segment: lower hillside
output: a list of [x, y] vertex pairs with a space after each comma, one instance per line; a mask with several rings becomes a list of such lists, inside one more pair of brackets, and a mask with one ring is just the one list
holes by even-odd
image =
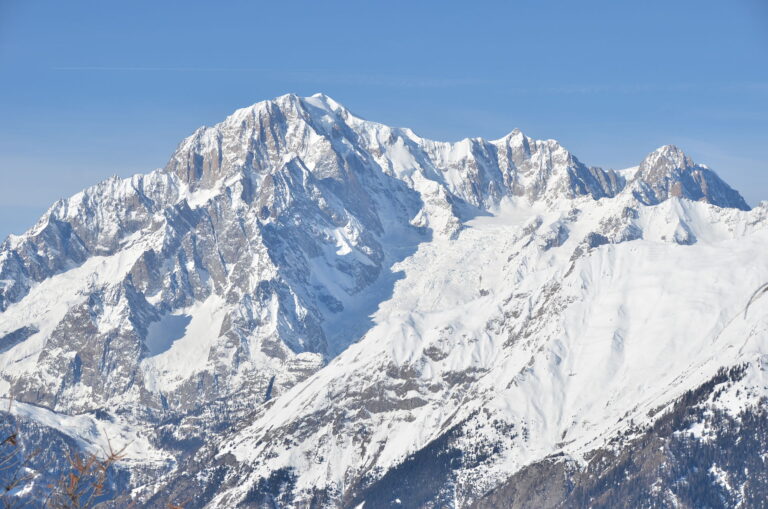
[[[538, 507], [543, 509], [579, 507], [602, 508], [626, 507], [645, 508], [768, 508], [768, 400], [764, 397], [734, 416], [723, 410], [716, 403], [744, 374], [745, 366], [721, 371], [714, 379], [678, 399], [649, 429], [632, 429], [626, 438], [617, 438], [610, 448], [594, 451], [583, 465], [555, 457], [529, 466], [517, 473], [501, 486], [471, 504], [472, 509], [507, 507], [512, 508]], [[440, 507], [426, 503], [423, 507]]]

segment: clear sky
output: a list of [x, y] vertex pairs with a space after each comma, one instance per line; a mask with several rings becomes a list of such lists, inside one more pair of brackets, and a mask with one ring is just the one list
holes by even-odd
[[305, 96], [322, 90], [364, 118], [412, 128], [422, 136], [449, 141], [474, 136], [497, 138], [518, 127], [531, 137], [558, 139], [586, 164], [617, 168], [636, 165], [646, 153], [665, 143], [677, 144], [697, 160], [714, 168], [753, 204], [768, 198], [768, 0], [522, 1], [328, 1], [298, 2], [133, 0], [129, 2], [0, 0], [0, 238], [27, 230], [52, 202], [112, 175], [126, 176], [163, 166], [178, 142], [200, 125], [216, 123], [237, 108], [292, 91]]

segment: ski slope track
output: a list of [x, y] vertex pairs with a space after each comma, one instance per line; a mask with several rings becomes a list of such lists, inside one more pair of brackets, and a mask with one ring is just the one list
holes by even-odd
[[[165, 167], [126, 179], [114, 177], [54, 204], [31, 230], [0, 245], [0, 389], [5, 423], [27, 423], [42, 441], [95, 451], [107, 443], [127, 450], [104, 506], [160, 507], [184, 501], [187, 507], [540, 507], [609, 506], [617, 485], [586, 480], [598, 458], [619, 458], [632, 449], [635, 464], [651, 456], [638, 443], [713, 445], [731, 430], [757, 426], [754, 461], [767, 457], [768, 424], [761, 410], [768, 396], [768, 201], [753, 208], [714, 172], [671, 145], [658, 148], [632, 168], [616, 171], [587, 166], [554, 140], [533, 140], [517, 130], [498, 140], [471, 138], [452, 143], [427, 140], [410, 131], [361, 119], [326, 95], [287, 95], [238, 110], [218, 125], [200, 128], [180, 144]], [[717, 456], [704, 477], [693, 477], [693, 462], [669, 453], [637, 504], [692, 508], [695, 490], [715, 489], [718, 507], [750, 507], [768, 483]], [[33, 487], [16, 495], [32, 503], [55, 474], [39, 466]], [[673, 464], [687, 491], [665, 477]], [[627, 468], [623, 478], [645, 483], [638, 469]], [[527, 488], [537, 478], [547, 487]]]

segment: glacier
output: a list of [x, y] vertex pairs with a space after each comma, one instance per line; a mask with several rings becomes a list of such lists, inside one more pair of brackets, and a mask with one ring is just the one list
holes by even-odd
[[[451, 143], [424, 139], [410, 130], [363, 120], [323, 93], [304, 98], [290, 94], [236, 111], [217, 126], [200, 128], [180, 144], [164, 168], [125, 179], [111, 178], [55, 204], [26, 234], [9, 237], [0, 247], [0, 392], [11, 401], [5, 416], [84, 447], [109, 441], [132, 447], [117, 483], [123, 495], [103, 504], [119, 507], [129, 498], [147, 508], [184, 501], [188, 507], [514, 507], [580, 505], [570, 500], [599, 455], [618, 455], [651, 436], [665, 420], [688, 411], [697, 421], [667, 439], [706, 442], [724, 432], [717, 423], [757, 415], [767, 396], [768, 301], [759, 290], [768, 280], [768, 262], [760, 256], [768, 244], [768, 203], [752, 207], [713, 171], [669, 144], [652, 152], [634, 168], [616, 171], [587, 166], [554, 140], [532, 140], [517, 129], [497, 141], [473, 138]], [[748, 506], [764, 485], [713, 464], [710, 477], [728, 506]], [[569, 478], [570, 489], [519, 493], [542, 472]], [[650, 504], [684, 506], [676, 487], [658, 475]], [[416, 473], [427, 476], [414, 486], [406, 481]]]

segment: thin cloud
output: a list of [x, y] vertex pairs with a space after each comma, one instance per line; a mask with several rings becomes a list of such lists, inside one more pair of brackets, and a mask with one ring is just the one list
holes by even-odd
[[433, 77], [367, 74], [358, 73], [354, 74], [319, 70], [310, 70], [290, 71], [253, 67], [198, 67], [164, 66], [155, 67], [141, 66], [58, 66], [50, 68], [54, 71], [69, 72], [150, 72], [171, 73], [175, 72], [190, 73], [256, 72], [265, 74], [274, 79], [283, 79], [322, 84], [346, 84], [412, 88], [435, 88], [480, 85], [486, 85], [496, 82], [492, 80], [460, 77]]
[[267, 69], [255, 68], [239, 68], [217, 67], [152, 67], [130, 66], [58, 66], [51, 69], [55, 71], [73, 71], [96, 72], [104, 71], [107, 72], [206, 72], [247, 71], [264, 71]]
[[547, 93], [568, 95], [575, 94], [601, 94], [606, 93], [629, 94], [700, 91], [741, 92], [768, 92], [768, 82], [747, 82], [711, 83], [704, 81], [696, 81], [698, 82], [668, 83], [659, 84], [649, 83], [615, 84], [581, 85], [568, 85], [553, 87], [547, 87], [540, 90]]
[[[324, 85], [355, 85], [400, 88], [444, 88], [503, 84], [505, 80], [474, 77], [432, 77], [367, 73], [342, 73], [325, 70], [284, 70], [256, 67], [242, 67], [128, 66], [58, 66], [50, 68], [54, 71], [69, 72], [104, 72], [215, 73], [263, 73], [264, 77]], [[506, 94], [519, 95], [543, 94], [557, 95], [635, 94], [654, 93], [676, 93], [705, 90], [711, 90], [725, 92], [768, 92], [768, 82], [746, 82], [714, 83], [703, 81], [670, 83], [589, 84], [566, 84], [558, 86], [528, 87], [504, 87]]]

